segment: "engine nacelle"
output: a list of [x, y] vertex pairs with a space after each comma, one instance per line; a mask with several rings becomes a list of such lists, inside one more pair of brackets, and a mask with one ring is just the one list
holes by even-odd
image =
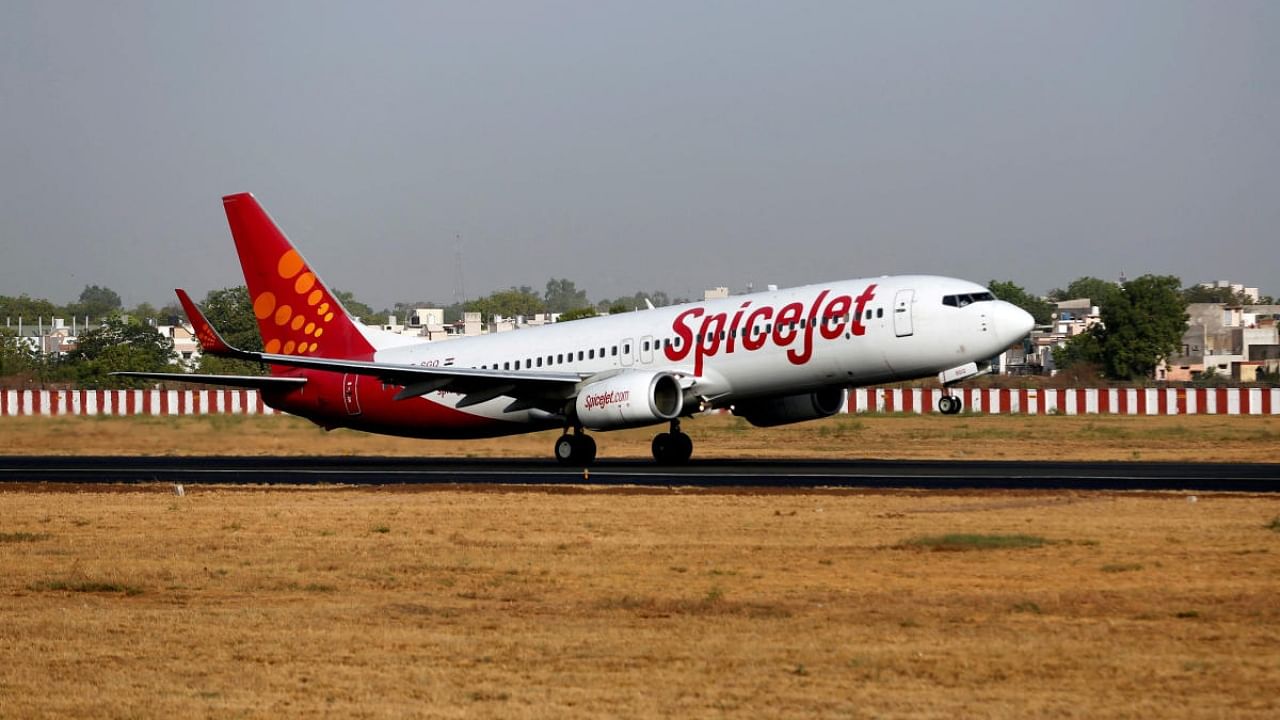
[[733, 414], [743, 417], [755, 427], [768, 427], [828, 417], [844, 409], [846, 400], [846, 389], [832, 386], [812, 393], [752, 400], [734, 404]]
[[683, 390], [677, 377], [673, 373], [658, 371], [628, 371], [587, 385], [578, 395], [575, 401], [576, 416], [585, 428], [595, 430], [608, 430], [647, 425], [671, 420], [679, 417], [683, 409]]

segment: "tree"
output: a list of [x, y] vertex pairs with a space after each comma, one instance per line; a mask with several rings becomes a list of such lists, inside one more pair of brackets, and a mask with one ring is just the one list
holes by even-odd
[[547, 283], [544, 298], [548, 313], [561, 313], [589, 306], [589, 302], [585, 290], [577, 290], [574, 282], [570, 280], [552, 278]]
[[36, 354], [26, 345], [18, 342], [16, 329], [0, 327], [0, 377], [4, 377], [33, 370], [36, 366], [37, 360]]
[[39, 318], [49, 319], [64, 314], [65, 310], [44, 299], [32, 298], [25, 293], [16, 297], [0, 295], [0, 316], [16, 325], [20, 317], [24, 323], [35, 324]]
[[[242, 285], [234, 287], [209, 291], [203, 303], [202, 312], [227, 343], [235, 347], [249, 351], [259, 352], [263, 350], [263, 343], [247, 288]], [[267, 369], [261, 364], [240, 360], [217, 357], [202, 353], [198, 369], [201, 373], [224, 374], [263, 375]]]
[[599, 316], [597, 310], [593, 307], [584, 307], [562, 312], [558, 318], [558, 322], [565, 322]]
[[105, 318], [101, 325], [81, 335], [76, 350], [68, 355], [66, 362], [75, 366], [78, 379], [83, 385], [133, 385], [136, 381], [110, 377], [109, 373], [116, 371], [162, 372], [171, 370], [170, 361], [174, 357], [172, 341], [147, 324], [117, 316]]
[[1053, 353], [1054, 364], [1057, 370], [1066, 370], [1088, 366], [1100, 369], [1102, 362], [1102, 347], [1097, 336], [1090, 332], [1085, 332], [1069, 338], [1062, 347], [1054, 348]]
[[671, 300], [667, 293], [661, 291], [647, 292], [639, 291], [630, 296], [621, 297], [616, 299], [606, 299], [596, 303], [596, 308], [602, 312], [607, 312], [611, 314], [617, 314], [647, 308], [646, 301], [650, 302], [656, 307], [663, 307], [672, 304]]
[[1243, 305], [1250, 304], [1251, 300], [1242, 293], [1237, 293], [1228, 287], [1208, 287], [1200, 285], [1193, 285], [1182, 290], [1183, 299], [1188, 303], [1218, 303], [1230, 305]]
[[1100, 344], [1104, 373], [1114, 379], [1135, 379], [1151, 377], [1161, 360], [1178, 352], [1187, 323], [1186, 304], [1179, 279], [1171, 276], [1145, 275], [1125, 283], [1108, 303], [1100, 309], [1102, 323], [1091, 328]]
[[365, 323], [374, 323], [376, 324], [380, 322], [374, 315], [372, 308], [366, 304], [355, 299], [353, 292], [338, 290], [336, 289], [332, 292], [334, 296], [350, 315]]
[[202, 304], [201, 310], [212, 325], [229, 344], [240, 349], [259, 352], [263, 350], [263, 343], [251, 301], [246, 286], [241, 286], [212, 290], [207, 294]]
[[94, 319], [98, 319], [119, 311], [122, 307], [122, 302], [120, 296], [109, 288], [93, 285], [84, 287], [77, 302], [68, 307], [71, 314], [82, 316], [86, 315]]
[[495, 314], [510, 318], [519, 315], [528, 316], [549, 311], [542, 298], [528, 285], [495, 292], [483, 298], [471, 301], [466, 304], [465, 310], [469, 312], [480, 312], [484, 318], [492, 318]]
[[991, 280], [988, 286], [991, 291], [997, 298], [1014, 304], [1031, 314], [1037, 324], [1046, 324], [1051, 322], [1054, 306], [1048, 302], [1030, 294], [1024, 289], [1011, 281], [1001, 281]]
[[1055, 289], [1049, 292], [1049, 299], [1055, 301], [1062, 301], [1083, 298], [1089, 299], [1093, 305], [1105, 306], [1110, 297], [1120, 290], [1116, 283], [1089, 276], [1084, 276], [1072, 281], [1065, 289]]

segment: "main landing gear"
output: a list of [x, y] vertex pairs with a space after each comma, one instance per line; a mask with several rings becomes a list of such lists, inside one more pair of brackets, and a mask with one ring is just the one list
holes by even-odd
[[674, 465], [687, 463], [692, 454], [693, 444], [688, 435], [680, 431], [680, 423], [677, 419], [671, 421], [671, 431], [667, 433], [660, 433], [654, 437], [651, 448], [654, 459], [660, 464]]
[[[692, 439], [680, 430], [679, 419], [671, 421], [671, 432], [658, 433], [653, 439], [651, 447], [654, 459], [660, 464], [671, 465], [684, 464], [690, 459], [693, 449]], [[556, 440], [554, 451], [557, 461], [563, 465], [589, 466], [595, 461], [597, 449], [595, 441], [578, 427], [571, 434], [568, 430]]]
[[961, 397], [948, 394], [943, 394], [938, 402], [938, 412], [945, 415], [954, 415], [960, 413], [963, 408], [963, 401]]
[[567, 432], [557, 439], [555, 446], [555, 457], [561, 464], [570, 465], [589, 465], [593, 463], [596, 456], [597, 447], [594, 439], [585, 434], [578, 427], [572, 435]]

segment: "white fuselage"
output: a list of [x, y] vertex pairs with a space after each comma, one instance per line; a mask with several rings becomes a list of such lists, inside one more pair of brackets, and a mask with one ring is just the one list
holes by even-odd
[[[996, 356], [1031, 330], [1031, 317], [1015, 306], [992, 298], [987, 289], [973, 282], [943, 277], [915, 275], [846, 280], [561, 323], [503, 333], [389, 347], [378, 350], [374, 358], [379, 363], [502, 370], [559, 371], [595, 375], [628, 370], [670, 370], [688, 378], [688, 394], [704, 399], [704, 407], [723, 407], [745, 399], [803, 393], [835, 386], [847, 387], [930, 376], [947, 369]], [[462, 412], [505, 421], [545, 424], [545, 413], [505, 412], [511, 398], [499, 398], [467, 407]], [[438, 392], [426, 396], [430, 400], [453, 408], [463, 396], [454, 393]]]

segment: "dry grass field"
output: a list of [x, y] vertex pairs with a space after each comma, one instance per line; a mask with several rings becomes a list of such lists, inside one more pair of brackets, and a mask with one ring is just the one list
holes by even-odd
[[[755, 429], [739, 418], [723, 415], [699, 417], [683, 424], [695, 443], [695, 458], [927, 458], [950, 459], [1172, 460], [1179, 461], [1280, 462], [1280, 416], [1188, 416], [1156, 417], [1100, 416], [986, 416], [846, 415], [771, 429]], [[557, 431], [486, 440], [454, 441], [393, 438], [343, 430], [326, 432], [306, 421], [288, 416], [206, 416], [202, 417], [53, 417], [0, 418], [0, 454], [179, 455], [383, 455], [429, 457], [520, 457], [549, 458]], [[657, 429], [643, 429], [595, 434], [601, 459], [650, 456], [649, 442]]]
[[[1276, 717], [1280, 708], [1280, 498], [1270, 496], [1068, 492], [758, 491], [567, 487], [189, 487], [181, 498], [165, 486], [0, 485], [0, 718], [53, 717], [792, 717], [1128, 717]], [[728, 416], [687, 422], [701, 457], [887, 457], [1275, 461], [1280, 421], [1270, 418], [955, 417], [865, 416], [757, 431]], [[295, 418], [0, 419], [0, 452], [108, 454], [359, 454], [547, 457], [554, 434], [474, 442], [430, 442], [321, 431]], [[651, 430], [598, 434], [602, 457], [646, 457]]]
[[0, 487], [0, 718], [31, 717], [1008, 717], [1277, 717], [1280, 704], [1280, 499], [1260, 496], [1093, 493], [757, 492], [616, 489], [190, 488], [184, 498], [163, 487]]

